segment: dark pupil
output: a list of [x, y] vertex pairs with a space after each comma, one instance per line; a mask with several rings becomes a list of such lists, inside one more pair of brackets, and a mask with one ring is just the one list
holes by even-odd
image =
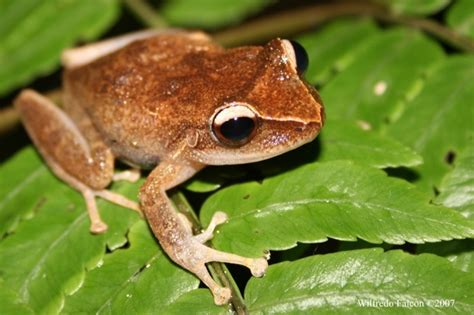
[[253, 119], [246, 117], [237, 117], [227, 121], [221, 125], [220, 129], [220, 133], [228, 140], [237, 142], [246, 139], [252, 132], [255, 126]]
[[306, 51], [303, 46], [298, 43], [298, 42], [292, 40], [290, 41], [293, 47], [295, 54], [297, 66], [297, 70], [299, 74], [302, 74], [307, 70], [309, 62], [308, 55]]

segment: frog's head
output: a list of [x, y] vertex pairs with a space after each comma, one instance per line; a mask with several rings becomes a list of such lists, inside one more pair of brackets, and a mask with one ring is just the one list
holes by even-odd
[[[294, 41], [275, 39], [257, 50], [253, 49], [252, 53], [256, 51], [253, 65], [249, 67], [247, 62], [248, 72], [252, 71], [252, 79], [235, 95], [229, 96], [225, 102], [214, 108], [207, 123], [207, 139], [196, 145], [194, 152], [194, 157], [205, 164], [214, 165], [247, 163], [267, 159], [294, 149], [315, 139], [323, 125], [324, 117], [322, 102], [316, 90], [305, 81], [302, 76], [308, 65], [308, 58], [304, 48]], [[244, 67], [240, 71], [246, 71]]]

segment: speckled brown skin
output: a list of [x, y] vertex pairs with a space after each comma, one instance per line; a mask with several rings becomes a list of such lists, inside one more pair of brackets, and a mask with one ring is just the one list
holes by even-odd
[[[207, 165], [238, 164], [266, 159], [293, 149], [316, 138], [323, 123], [323, 109], [317, 92], [299, 77], [295, 68], [295, 63], [282, 40], [276, 39], [266, 45], [224, 49], [201, 33], [166, 32], [137, 40], [115, 51], [102, 56], [99, 48], [94, 61], [82, 64], [73, 58], [69, 60], [71, 67], [64, 72], [64, 113], [33, 91], [24, 91], [16, 101], [25, 125], [36, 145], [55, 174], [84, 194], [93, 223], [92, 232], [101, 232], [105, 229], [95, 208], [94, 196], [100, 196], [126, 206], [128, 201], [110, 196], [104, 189], [113, 178], [113, 161], [115, 157], [141, 168], [154, 168], [140, 191], [140, 204], [154, 233], [165, 251], [175, 262], [194, 273], [212, 290], [216, 304], [226, 303], [230, 297], [230, 291], [217, 285], [208, 274], [205, 263], [212, 261], [236, 263], [249, 267], [254, 275], [262, 276], [267, 266], [265, 258], [251, 259], [217, 251], [203, 244], [212, 237], [212, 228], [226, 220], [225, 214], [217, 212], [207, 231], [194, 237], [187, 222], [173, 208], [166, 194], [167, 190], [183, 182]], [[257, 126], [249, 142], [239, 147], [221, 144], [212, 131], [212, 120], [216, 113], [230, 104], [244, 104], [255, 113]]]

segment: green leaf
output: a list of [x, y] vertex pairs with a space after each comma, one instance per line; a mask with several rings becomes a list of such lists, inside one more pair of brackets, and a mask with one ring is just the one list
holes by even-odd
[[[34, 180], [25, 181], [15, 194], [15, 208], [21, 213], [25, 213], [21, 201], [29, 208], [32, 203], [30, 198], [41, 200], [35, 207], [34, 216], [20, 224], [12, 235], [7, 236], [0, 244], [0, 257], [8, 257], [8, 259], [0, 259], [0, 273], [7, 287], [18, 295], [20, 302], [37, 312], [56, 313], [62, 306], [65, 294], [73, 292], [81, 285], [86, 270], [96, 266], [104, 255], [106, 245], [112, 250], [126, 243], [125, 234], [128, 227], [140, 217], [134, 212], [100, 200], [98, 204], [102, 216], [110, 228], [106, 234], [94, 236], [89, 233], [89, 221], [82, 195], [60, 183], [47, 171], [41, 171], [48, 186], [37, 186], [38, 182]], [[16, 160], [17, 164], [10, 169], [21, 169], [17, 166], [26, 165], [28, 160], [32, 161], [34, 166], [37, 158], [30, 150], [25, 150]], [[115, 190], [127, 196], [136, 195], [138, 184], [118, 184]], [[6, 204], [12, 207], [12, 202]]]
[[208, 167], [196, 175], [190, 180], [183, 185], [185, 189], [194, 192], [202, 193], [215, 191], [215, 190], [219, 189], [226, 180], [225, 178], [221, 176], [220, 172], [214, 169], [216, 168]]
[[392, 29], [370, 37], [362, 44], [358, 45], [355, 51], [346, 57], [346, 68], [337, 75], [322, 88], [321, 95], [326, 107], [328, 117], [342, 117], [350, 119], [367, 121], [376, 129], [383, 123], [390, 119], [393, 114], [402, 106], [410, 92], [417, 87], [418, 78], [425, 72], [426, 68], [443, 57], [443, 51], [439, 45], [417, 31], [405, 29]]
[[337, 161], [324, 163], [314, 163], [265, 180], [260, 184], [254, 182], [235, 185], [213, 194], [204, 204], [200, 214], [202, 223], [207, 224], [215, 210], [225, 211], [229, 216], [228, 222], [220, 226], [213, 240], [213, 244], [220, 249], [245, 255], [260, 256], [269, 249], [276, 250], [291, 248], [298, 242], [323, 242], [330, 238], [353, 241], [359, 238], [372, 243], [384, 242], [393, 244], [433, 242], [474, 236], [474, 224], [454, 211], [440, 206], [433, 206], [428, 203], [428, 196], [417, 191], [413, 185], [401, 180], [387, 177], [384, 172], [368, 167], [354, 164], [348, 161]]
[[412, 101], [406, 104], [406, 108], [396, 122], [388, 127], [387, 133], [403, 143], [411, 147], [422, 155], [425, 164], [415, 169], [421, 175], [417, 183], [426, 190], [431, 190], [433, 186], [437, 186], [446, 172], [451, 168], [446, 159], [451, 153], [457, 154], [466, 147], [474, 135], [472, 127], [472, 117], [474, 117], [474, 108], [472, 101], [474, 97], [474, 57], [466, 55], [450, 57], [436, 64], [428, 76], [419, 93]]
[[184, 185], [185, 189], [189, 190], [190, 191], [201, 193], [207, 192], [211, 192], [216, 190], [221, 187], [221, 183], [215, 182], [213, 178], [201, 178], [197, 178], [192, 180], [188, 182]]
[[233, 24], [240, 21], [250, 15], [254, 14], [269, 4], [272, 0], [242, 0], [238, 1], [230, 0], [168, 0], [161, 9], [160, 12], [171, 24], [180, 26], [193, 27], [213, 28]]
[[389, 7], [393, 12], [398, 14], [419, 15], [429, 15], [438, 12], [447, 6], [452, 0], [376, 0], [376, 1]]
[[474, 218], [474, 146], [472, 142], [469, 142], [466, 147], [455, 159], [455, 168], [443, 178], [439, 188], [440, 193], [435, 200], [435, 202], [458, 210], [465, 216], [469, 218]]
[[389, 137], [380, 135], [370, 130], [364, 130], [353, 122], [345, 120], [328, 120], [320, 136], [321, 143], [321, 151], [317, 161], [325, 161], [341, 159], [345, 159], [355, 161], [359, 163], [381, 168], [403, 166], [414, 166], [422, 163], [422, 158], [412, 150]]
[[3, 282], [0, 277], [0, 314], [13, 314], [17, 315], [30, 314], [34, 314], [34, 312], [21, 302], [16, 292], [8, 288]]
[[[66, 299], [63, 312], [69, 314], [115, 314], [119, 313], [134, 314], [150, 314], [158, 311], [171, 304], [183, 294], [197, 288], [199, 283], [198, 279], [170, 261], [168, 257], [161, 251], [147, 225], [144, 221], [140, 221], [131, 227], [129, 234], [129, 247], [125, 250], [118, 250], [104, 257], [96, 269], [89, 271], [81, 288], [74, 294]], [[208, 298], [212, 299], [212, 295], [207, 291]]]
[[[0, 167], [0, 178], [4, 180], [8, 179], [8, 184], [0, 185], [0, 236], [13, 231], [21, 218], [26, 218], [33, 215], [36, 208], [40, 206], [44, 199], [47, 192], [51, 196], [57, 195], [58, 180], [51, 175], [33, 148], [30, 147], [23, 150]], [[44, 191], [38, 190], [37, 187], [45, 187]]]
[[16, 1], [0, 0], [0, 96], [30, 81], [37, 76], [49, 73], [57, 67], [61, 50], [71, 46], [78, 40], [90, 40], [97, 37], [114, 22], [118, 14], [119, 6], [117, 0], [71, 0], [67, 1], [57, 0], [40, 1], [36, 0], [22, 0]]
[[226, 165], [228, 166], [209, 166], [204, 169], [194, 176], [189, 180], [182, 185], [186, 190], [199, 193], [205, 193], [215, 191], [227, 183], [238, 180], [241, 181], [244, 174], [247, 172], [244, 166]]
[[[251, 314], [294, 314], [298, 313], [313, 314], [377, 314], [382, 312], [386, 314], [452, 314], [472, 314], [474, 310], [474, 277], [472, 273], [465, 273], [454, 268], [444, 259], [428, 254], [413, 256], [397, 250], [384, 253], [380, 248], [313, 256], [293, 262], [284, 262], [270, 266], [264, 278], [252, 278], [245, 289], [245, 299]], [[378, 307], [366, 305], [370, 303], [383, 305]]]
[[342, 19], [330, 23], [317, 32], [312, 32], [296, 38], [306, 49], [311, 59], [305, 77], [310, 83], [320, 85], [328, 81], [342, 67], [337, 63], [342, 59], [347, 58], [347, 55], [351, 55], [356, 47], [369, 37], [380, 32], [373, 20], [367, 19]]
[[[473, 250], [453, 255], [446, 257], [452, 262], [455, 267], [463, 271], [472, 273], [474, 270], [474, 251]], [[470, 245], [471, 250], [474, 246], [474, 244], [472, 241]]]
[[417, 253], [432, 253], [446, 258], [457, 268], [463, 271], [472, 273], [474, 270], [474, 239], [467, 239], [465, 240], [455, 240], [448, 242], [444, 242], [440, 244], [423, 244], [417, 246]]
[[220, 315], [231, 314], [229, 310], [224, 307], [220, 307], [215, 305], [211, 294], [208, 289], [196, 289], [180, 296], [177, 300], [165, 307], [162, 311], [163, 314], [172, 315], [192, 314], [201, 315], [215, 315], [222, 314]]
[[[65, 313], [152, 313], [169, 307], [166, 313], [177, 313], [181, 310], [195, 308], [202, 311], [222, 314], [227, 312], [227, 308], [215, 306], [209, 290], [197, 290], [200, 281], [194, 276], [173, 263], [161, 250], [146, 223], [134, 212], [100, 200], [98, 204], [102, 217], [109, 227], [108, 233], [101, 235], [90, 235], [89, 230], [89, 221], [82, 196], [56, 179], [43, 164], [32, 148], [27, 148], [1, 167], [0, 174], [7, 176], [14, 183], [22, 182], [20, 188], [1, 184], [3, 201], [10, 196], [1, 213], [13, 213], [10, 207], [24, 214], [23, 205], [34, 208], [15, 230], [13, 234], [7, 235], [0, 243], [0, 298], [4, 297], [9, 303], [0, 303], [0, 314]], [[132, 199], [136, 198], [140, 182], [135, 184], [123, 183], [114, 183], [112, 189]], [[41, 173], [42, 181], [25, 178], [27, 173]]]
[[450, 9], [447, 13], [446, 17], [446, 21], [447, 25], [455, 30], [461, 34], [474, 38], [474, 2], [470, 0], [456, 0]]

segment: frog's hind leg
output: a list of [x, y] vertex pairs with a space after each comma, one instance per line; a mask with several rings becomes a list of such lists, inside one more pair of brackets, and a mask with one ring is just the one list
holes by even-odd
[[19, 111], [23, 122], [29, 134], [42, 156], [53, 172], [57, 176], [77, 190], [84, 196], [91, 221], [91, 233], [102, 233], [107, 229], [107, 225], [102, 221], [97, 210], [95, 198], [97, 196], [131, 209], [139, 211], [138, 204], [120, 195], [105, 190], [112, 180], [114, 175], [114, 158], [110, 149], [97, 137], [92, 137], [86, 138], [70, 117], [46, 98], [31, 90], [24, 90], [15, 101], [15, 106]]

